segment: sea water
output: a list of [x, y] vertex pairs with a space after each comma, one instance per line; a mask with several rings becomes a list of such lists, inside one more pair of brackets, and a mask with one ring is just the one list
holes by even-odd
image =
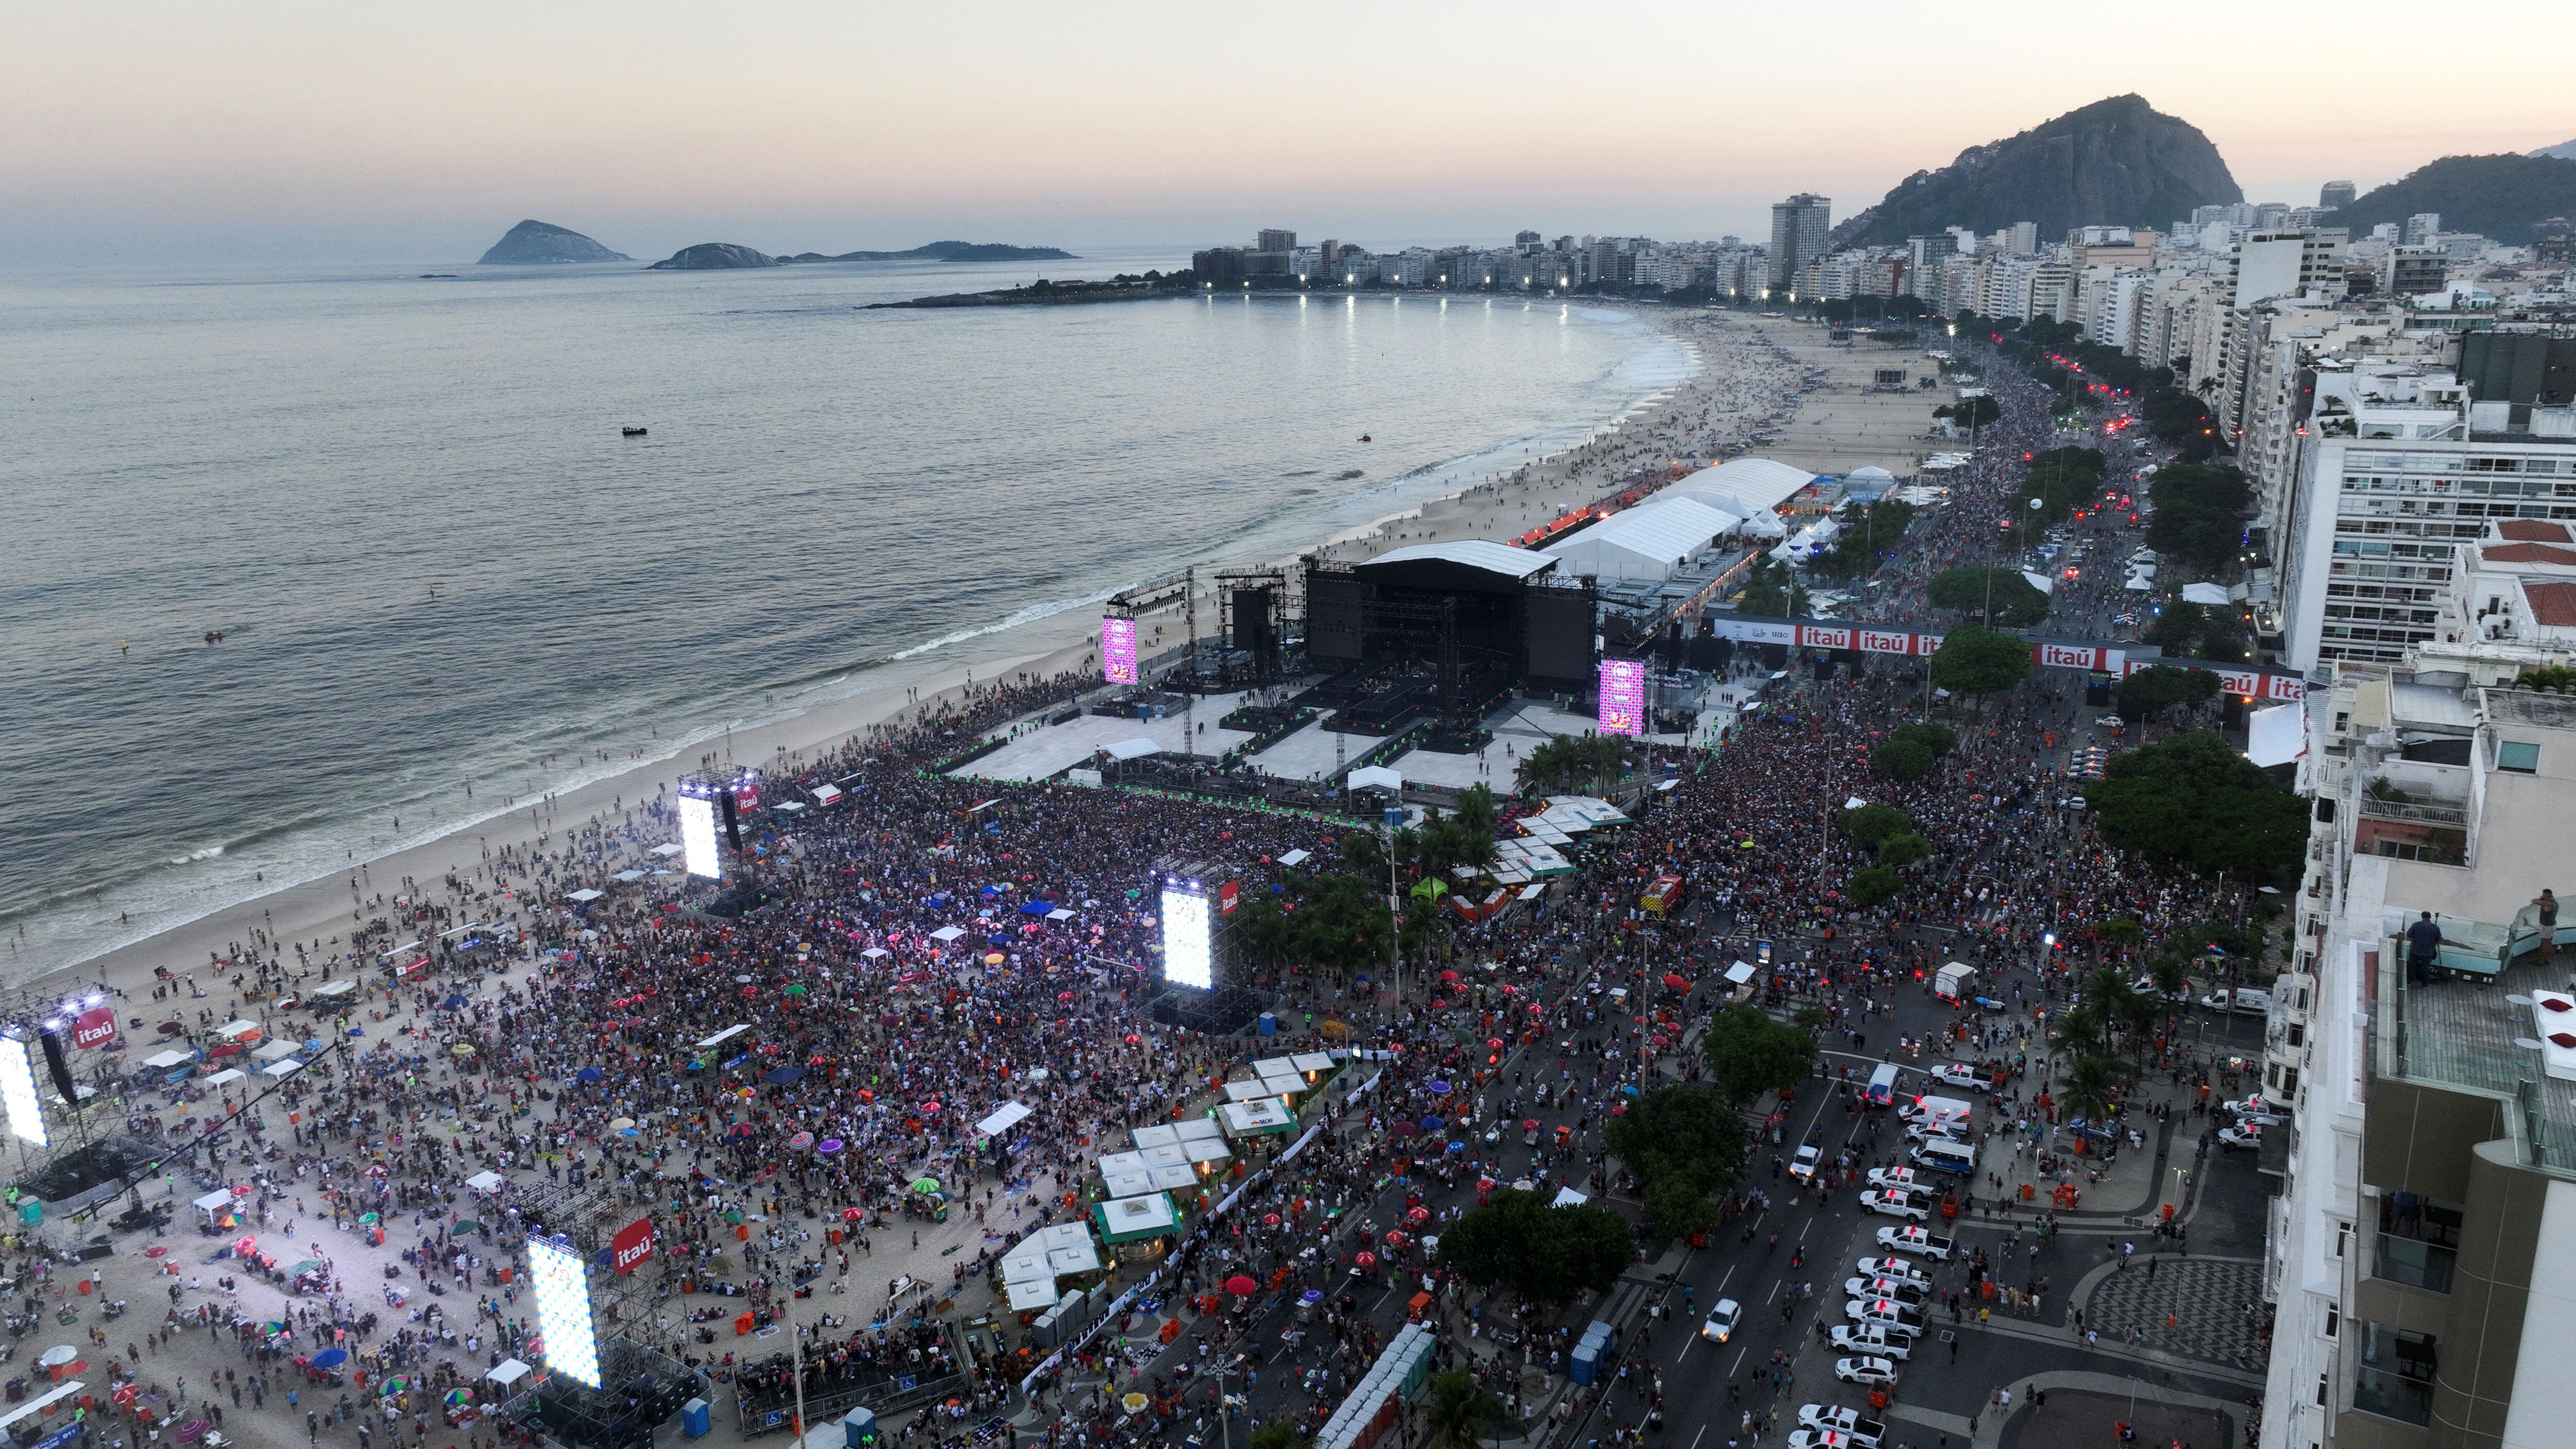
[[1522, 297], [1229, 297], [967, 310], [863, 310], [868, 302], [1186, 263], [1145, 250], [1050, 264], [879, 263], [665, 274], [626, 265], [0, 274], [0, 494], [8, 507], [0, 618], [0, 971], [19, 979], [534, 798], [825, 700], [1028, 653], [1012, 630], [1194, 562], [1265, 560], [1578, 441], [1693, 365], [1681, 346], [1617, 313]]

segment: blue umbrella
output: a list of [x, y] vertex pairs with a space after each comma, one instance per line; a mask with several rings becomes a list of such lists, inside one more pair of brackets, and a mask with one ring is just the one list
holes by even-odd
[[1445, 1124], [1443, 1119], [1438, 1117], [1427, 1117], [1422, 1120], [1422, 1126], [1424, 1130], [1437, 1133], [1444, 1128]]
[[760, 1079], [764, 1083], [779, 1085], [793, 1084], [807, 1074], [804, 1068], [792, 1066], [781, 1066], [763, 1074]]
[[604, 1079], [604, 1073], [601, 1068], [594, 1066], [581, 1068], [576, 1074], [576, 1080], [583, 1083], [595, 1083]]
[[460, 994], [456, 994], [447, 999], [442, 1009], [455, 1010], [463, 1008], [467, 1004], [465, 998]]
[[335, 1348], [326, 1349], [313, 1355], [311, 1361], [313, 1367], [321, 1369], [329, 1369], [338, 1367], [347, 1361], [348, 1355], [345, 1349]]

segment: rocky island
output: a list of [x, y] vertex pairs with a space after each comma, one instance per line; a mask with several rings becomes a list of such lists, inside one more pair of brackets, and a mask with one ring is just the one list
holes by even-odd
[[705, 243], [685, 248], [670, 258], [653, 264], [651, 269], [695, 269], [761, 267], [794, 264], [920, 260], [935, 261], [1074, 260], [1075, 255], [1056, 248], [946, 240], [903, 251], [862, 250], [838, 254], [812, 252], [773, 256], [739, 244]]
[[557, 264], [631, 261], [630, 257], [609, 249], [587, 235], [529, 218], [514, 226], [478, 260], [481, 265]]
[[650, 265], [649, 270], [758, 268], [785, 264], [784, 260], [740, 244], [708, 242], [685, 247], [668, 258]]

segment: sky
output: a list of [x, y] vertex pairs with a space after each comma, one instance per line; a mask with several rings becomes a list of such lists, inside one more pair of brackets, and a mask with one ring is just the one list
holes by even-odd
[[0, 259], [16, 262], [467, 262], [523, 216], [565, 225], [642, 259], [713, 239], [779, 252], [906, 247], [941, 238], [1069, 246], [1232, 243], [1267, 225], [1374, 246], [1507, 240], [1512, 232], [1766, 238], [1769, 203], [1797, 190], [1831, 195], [1838, 221], [1913, 172], [2103, 97], [2134, 91], [2210, 135], [2251, 199], [2312, 203], [2322, 180], [2382, 183], [2442, 154], [2527, 150], [2576, 138], [2576, 103], [2559, 70], [2576, 34], [2576, 6], [2518, 5], [2485, 13], [2431, 91], [2415, 90], [2401, 65], [2364, 66], [2367, 37], [2421, 35], [2422, 6], [2356, 0], [2333, 9], [2209, 0], [2106, 9], [1993, 0], [1742, 7], [1692, 0], [1244, 5], [1142, 3], [704, 3], [443, 0], [435, 7], [249, 0], [186, 4], [85, 1], [12, 9], [0, 69]]

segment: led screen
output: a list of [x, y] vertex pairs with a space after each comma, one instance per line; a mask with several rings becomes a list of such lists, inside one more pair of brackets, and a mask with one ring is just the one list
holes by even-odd
[[1137, 682], [1137, 626], [1132, 618], [1105, 617], [1102, 622], [1101, 645], [1105, 682], [1119, 684], [1133, 684]]
[[1204, 894], [1178, 886], [1166, 886], [1161, 897], [1161, 916], [1166, 980], [1175, 984], [1204, 989], [1212, 986], [1211, 918], [1208, 899]]
[[689, 874], [710, 879], [722, 879], [722, 870], [718, 842], [714, 802], [702, 795], [683, 793], [677, 799], [677, 805], [684, 865]]
[[544, 1358], [550, 1368], [593, 1388], [600, 1387], [600, 1373], [590, 1299], [583, 1260], [576, 1252], [556, 1241], [531, 1236], [528, 1246]]
[[1603, 659], [1598, 665], [1598, 727], [1602, 734], [1641, 736], [1644, 732], [1645, 696], [1645, 664], [1639, 660]]
[[38, 1148], [49, 1146], [49, 1138], [42, 1114], [27, 1043], [16, 1036], [0, 1036], [0, 1104], [4, 1104], [9, 1128], [16, 1137]]

